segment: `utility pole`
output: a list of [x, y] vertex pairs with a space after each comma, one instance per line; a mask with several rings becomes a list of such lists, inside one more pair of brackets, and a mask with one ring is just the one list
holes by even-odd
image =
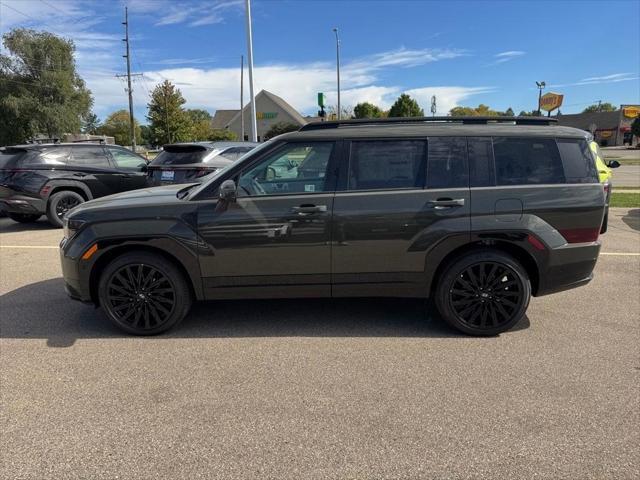
[[542, 91], [545, 87], [546, 86], [546, 82], [544, 81], [540, 82], [536, 81], [536, 84], [539, 90], [538, 103], [537, 115], [541, 117], [541, 101]]
[[[250, 0], [245, 0], [246, 10], [246, 23], [248, 51], [249, 86], [250, 94], [251, 133], [251, 142], [257, 142], [257, 122], [254, 91], [253, 70], [253, 56], [252, 35], [251, 12]], [[241, 108], [241, 116], [245, 115]]]
[[336, 55], [337, 77], [337, 108], [338, 110], [337, 115], [337, 119], [341, 121], [341, 104], [340, 81], [340, 43], [338, 33], [338, 28], [333, 28], [333, 32], [335, 33], [336, 43]]
[[130, 58], [129, 37], [128, 7], [125, 6], [125, 20], [122, 25], [125, 25], [125, 39], [122, 40], [126, 43], [126, 55], [125, 55], [127, 67], [127, 87], [129, 104], [130, 124], [130, 134], [132, 150], [135, 152], [136, 150], [135, 127], [134, 123], [133, 104], [131, 80]]
[[165, 111], [165, 126], [167, 137], [168, 143], [172, 143], [171, 133], [169, 119], [167, 99], [168, 97], [168, 85], [165, 84], [163, 87], [163, 92]]
[[245, 56], [241, 55], [241, 59], [240, 82], [240, 96], [241, 130], [241, 141], [245, 141], [245, 128], [243, 110], [244, 105], [243, 96], [243, 75], [244, 61], [244, 57]]

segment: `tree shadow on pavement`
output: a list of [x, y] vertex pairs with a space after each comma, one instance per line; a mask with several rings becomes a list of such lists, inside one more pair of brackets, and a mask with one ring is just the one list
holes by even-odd
[[[311, 337], [396, 337], [469, 338], [448, 327], [424, 300], [414, 299], [353, 298], [349, 299], [238, 300], [195, 303], [188, 317], [173, 330], [156, 338]], [[128, 337], [109, 322], [102, 310], [69, 299], [64, 292], [62, 279], [58, 278], [27, 285], [0, 296], [0, 338], [31, 339], [46, 339], [49, 347], [70, 347], [79, 339], [112, 338]], [[510, 331], [529, 328], [529, 321], [526, 317]]]
[[0, 218], [0, 232], [5, 233], [29, 231], [35, 231], [56, 230], [58, 228], [51, 225], [43, 215], [40, 220], [30, 223], [22, 223], [16, 222], [8, 218]]
[[640, 231], [640, 209], [632, 209], [627, 212], [625, 216], [622, 217], [623, 222], [631, 228], [635, 230]]

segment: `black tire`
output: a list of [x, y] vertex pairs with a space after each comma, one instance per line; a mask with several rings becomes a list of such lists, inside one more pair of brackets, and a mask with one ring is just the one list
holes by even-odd
[[526, 271], [516, 259], [502, 251], [490, 250], [468, 253], [452, 261], [445, 269], [437, 285], [436, 292], [436, 306], [443, 319], [451, 326], [466, 334], [480, 336], [491, 336], [507, 331], [522, 319], [527, 309], [531, 295], [531, 284]]
[[49, 222], [55, 227], [61, 228], [63, 225], [63, 217], [70, 209], [84, 202], [85, 200], [81, 195], [73, 191], [68, 190], [64, 190], [55, 193], [50, 197], [47, 208], [46, 214]]
[[157, 254], [139, 251], [125, 254], [116, 258], [107, 265], [100, 277], [98, 288], [100, 304], [111, 321], [120, 329], [133, 335], [156, 335], [171, 329], [181, 322], [188, 312], [192, 303], [191, 291], [183, 274], [172, 262]]
[[13, 220], [20, 223], [31, 223], [37, 221], [41, 216], [41, 214], [27, 214], [21, 213], [7, 212], [7, 215]]

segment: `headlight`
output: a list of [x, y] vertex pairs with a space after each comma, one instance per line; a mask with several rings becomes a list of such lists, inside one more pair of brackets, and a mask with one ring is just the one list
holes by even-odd
[[82, 220], [72, 219], [65, 217], [63, 220], [63, 229], [64, 237], [68, 239], [74, 236], [77, 232], [86, 222]]

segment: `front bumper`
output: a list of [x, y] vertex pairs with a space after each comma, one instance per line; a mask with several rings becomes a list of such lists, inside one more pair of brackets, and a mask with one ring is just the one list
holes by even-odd
[[65, 284], [65, 290], [69, 297], [73, 299], [88, 303], [92, 303], [91, 293], [89, 287], [88, 276], [90, 272], [87, 267], [81, 264], [82, 260], [73, 251], [74, 249], [69, 248], [69, 242], [67, 238], [63, 238], [60, 244], [59, 252], [61, 264], [62, 274]]

